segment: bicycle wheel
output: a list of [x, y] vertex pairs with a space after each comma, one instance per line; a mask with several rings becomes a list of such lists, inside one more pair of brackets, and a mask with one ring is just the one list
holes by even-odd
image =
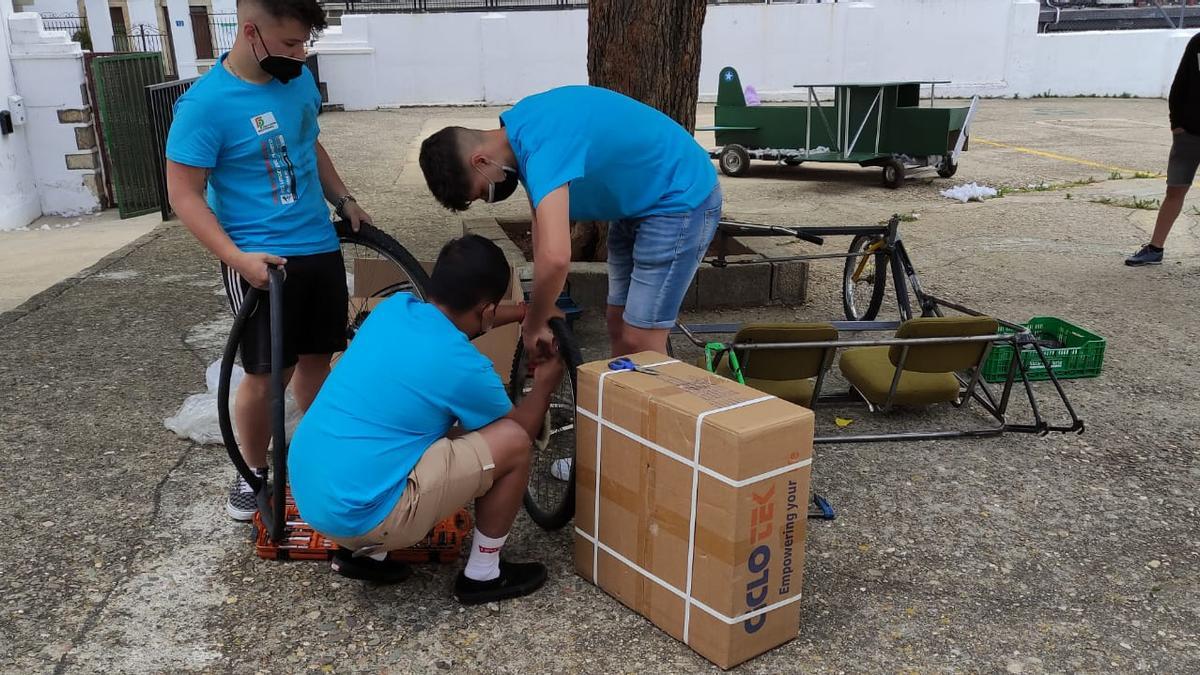
[[[855, 255], [846, 259], [843, 277], [843, 306], [845, 315], [849, 321], [869, 321], [875, 319], [882, 303], [886, 286], [887, 254], [881, 250], [871, 255]], [[859, 235], [852, 240], [849, 253], [861, 253], [878, 240], [879, 236]], [[863, 268], [859, 272], [860, 262]]]
[[430, 278], [417, 260], [391, 236], [370, 224], [363, 223], [357, 232], [353, 231], [347, 221], [338, 221], [335, 225], [341, 247], [350, 293], [346, 339], [351, 340], [374, 307], [381, 300], [399, 292], [409, 292], [421, 299], [425, 299]]
[[[575, 433], [577, 369], [583, 358], [564, 320], [556, 318], [549, 322], [557, 342], [559, 356], [564, 362], [565, 375], [557, 390], [552, 394], [542, 433], [534, 442], [530, 479], [524, 497], [524, 505], [532, 520], [545, 530], [560, 529], [572, 519], [575, 508]], [[522, 344], [518, 342], [509, 383], [509, 397], [516, 404], [533, 388], [528, 361]]]

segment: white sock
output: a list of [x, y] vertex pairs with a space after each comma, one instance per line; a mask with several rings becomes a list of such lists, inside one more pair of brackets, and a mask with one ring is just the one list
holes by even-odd
[[488, 537], [475, 528], [473, 534], [471, 552], [464, 573], [467, 578], [478, 581], [487, 581], [497, 578], [500, 573], [499, 569], [500, 551], [507, 538], [507, 534], [498, 538]]
[[389, 551], [380, 551], [380, 552], [368, 555], [368, 557], [376, 561], [382, 561], [386, 559], [388, 555]]

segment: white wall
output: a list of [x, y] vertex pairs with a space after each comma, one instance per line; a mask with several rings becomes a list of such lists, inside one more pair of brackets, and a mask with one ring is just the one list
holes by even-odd
[[704, 28], [700, 87], [701, 97], [715, 98], [718, 71], [729, 64], [737, 68], [743, 85], [750, 84], [773, 99], [803, 97], [803, 91], [795, 89], [794, 84], [910, 80], [949, 80], [975, 92], [1000, 88], [1005, 80], [1006, 37], [1011, 12], [1029, 13], [1030, 33], [1036, 29], [1036, 2], [1014, 3], [1010, 0], [893, 0], [870, 3], [864, 2], [811, 5], [754, 5], [710, 7]]
[[[938, 90], [950, 95], [1075, 94], [1165, 96], [1184, 46], [1193, 31], [1119, 31], [1038, 35], [1038, 0], [875, 0], [871, 2], [709, 6], [704, 28], [700, 85], [701, 100], [714, 100], [718, 71], [727, 64], [738, 68], [741, 79], [771, 100], [802, 98], [805, 92], [792, 86], [799, 83], [939, 79], [955, 83]], [[330, 102], [354, 109], [412, 105], [481, 103], [506, 104], [553, 86], [586, 82], [587, 10], [558, 11], [494, 13], [347, 15], [317, 43], [322, 79], [328, 83]]]
[[330, 100], [352, 109], [371, 109], [382, 106], [496, 101], [511, 102], [533, 92], [570, 82], [586, 82], [586, 55], [587, 29], [585, 9], [540, 12], [343, 15], [341, 27], [331, 27], [317, 44], [322, 79], [328, 83]]
[[84, 0], [87, 14], [87, 20], [93, 51], [98, 52], [113, 52], [113, 28], [107, 0]]
[[1043, 90], [1056, 95], [1078, 95], [1096, 93], [1118, 95], [1124, 93], [1146, 97], [1158, 97], [1167, 95], [1185, 46], [1196, 30], [1140, 30], [1136, 31], [1108, 31], [1039, 35], [1034, 38], [1036, 61], [1041, 71], [1032, 86], [1043, 86]]
[[[33, 179], [33, 167], [30, 153], [27, 126], [15, 126], [13, 134], [0, 136], [0, 230], [8, 230], [25, 226], [41, 215], [40, 205]], [[9, 55], [9, 39], [8, 19], [12, 12], [11, 5], [7, 2], [0, 0], [0, 109], [8, 110], [9, 106], [8, 100], [10, 96], [18, 93]]]
[[127, 16], [128, 24], [127, 28], [131, 34], [137, 35], [136, 26], [145, 25], [156, 33], [159, 29], [159, 22], [155, 0], [127, 0]]
[[40, 14], [52, 13], [57, 14], [68, 14], [79, 15], [79, 10], [77, 0], [35, 0], [32, 4], [26, 7], [24, 11], [36, 12]]
[[198, 75], [195, 39], [192, 29], [187, 0], [168, 0], [168, 12], [171, 19], [171, 24], [168, 28], [171, 32], [173, 41], [175, 61], [177, 69], [176, 73], [179, 79], [187, 79]]
[[86, 182], [96, 174], [93, 167], [68, 168], [68, 155], [95, 155], [78, 147], [75, 128], [86, 127], [86, 123], [68, 124], [59, 121], [59, 111], [86, 109], [81, 89], [84, 79], [81, 48], [61, 31], [47, 32], [42, 29], [40, 15], [33, 13], [20, 13], [8, 17], [11, 65], [16, 88], [24, 98], [28, 120], [26, 130], [31, 150], [33, 180], [42, 213], [69, 216], [93, 212], [99, 209], [99, 200]]

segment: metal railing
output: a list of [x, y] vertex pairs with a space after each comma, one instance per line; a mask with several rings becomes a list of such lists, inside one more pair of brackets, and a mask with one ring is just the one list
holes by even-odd
[[145, 87], [146, 103], [154, 146], [154, 160], [155, 184], [163, 221], [170, 219], [172, 212], [168, 197], [166, 183], [165, 158], [166, 141], [173, 118], [174, 106], [176, 102], [192, 85], [198, 78], [189, 79], [152, 85]]
[[214, 57], [228, 51], [233, 47], [238, 31], [237, 13], [216, 13], [208, 15], [209, 23], [209, 29]]
[[162, 54], [162, 62], [165, 74], [169, 77], [175, 76], [175, 65], [170, 36], [159, 31], [155, 27], [142, 24], [134, 26], [125, 32], [113, 33], [113, 48], [115, 52], [122, 53], [147, 52], [158, 52]]
[[64, 31], [70, 36], [74, 36], [80, 31], [86, 29], [84, 19], [80, 16], [75, 14], [59, 13], [41, 13], [42, 23], [45, 30]]

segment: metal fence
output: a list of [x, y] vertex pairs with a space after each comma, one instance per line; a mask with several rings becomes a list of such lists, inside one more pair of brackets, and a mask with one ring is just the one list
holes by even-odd
[[209, 15], [209, 29], [214, 57], [228, 51], [232, 48], [238, 32], [237, 13], [217, 13]]
[[157, 28], [143, 24], [134, 26], [124, 33], [114, 33], [113, 38], [114, 51], [119, 53], [156, 52], [162, 54], [162, 65], [167, 76], [172, 78], [175, 74], [175, 64], [170, 35], [160, 32]]
[[112, 170], [111, 179], [121, 218], [139, 215], [157, 210], [160, 204], [155, 177], [155, 146], [144, 91], [146, 86], [164, 82], [163, 54], [152, 50], [98, 57], [90, 62], [94, 97], [92, 101], [98, 114], [103, 139]]
[[191, 86], [198, 77], [173, 82], [150, 85], [145, 88], [146, 102], [154, 149], [154, 178], [159, 205], [163, 220], [168, 220], [172, 213], [166, 188], [165, 157], [166, 141], [173, 117], [175, 103]]
[[41, 13], [42, 23], [45, 30], [64, 31], [71, 37], [75, 36], [81, 31], [86, 30], [85, 21], [81, 16], [75, 14], [61, 13]]

